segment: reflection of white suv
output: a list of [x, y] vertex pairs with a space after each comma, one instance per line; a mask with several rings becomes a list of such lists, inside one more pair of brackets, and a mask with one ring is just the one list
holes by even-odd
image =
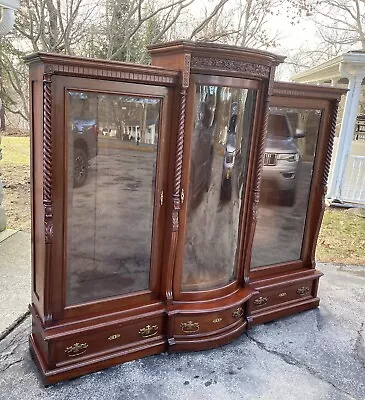
[[297, 130], [294, 134], [287, 116], [283, 113], [270, 112], [269, 116], [268, 125], [267, 138], [264, 158], [263, 177], [263, 186], [273, 187], [280, 192], [280, 197], [286, 205], [291, 206], [295, 203], [297, 175], [299, 169], [300, 159], [300, 153], [293, 139], [303, 137], [303, 133]]

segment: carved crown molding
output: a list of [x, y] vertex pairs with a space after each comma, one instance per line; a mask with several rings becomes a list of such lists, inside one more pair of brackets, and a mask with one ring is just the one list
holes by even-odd
[[274, 82], [272, 93], [272, 95], [276, 96], [287, 97], [314, 98], [327, 99], [331, 100], [340, 98], [341, 95], [346, 93], [346, 90], [342, 89], [335, 88], [322, 86], [305, 85], [301, 84], [301, 87], [297, 84], [286, 82]]
[[62, 75], [66, 75], [82, 77], [88, 77], [102, 79], [145, 82], [154, 84], [173, 85], [176, 81], [176, 77], [163, 74], [163, 72], [157, 71], [155, 73], [138, 71], [134, 71], [133, 68], [128, 69], [125, 65], [117, 67], [113, 65], [110, 66], [92, 67], [86, 65], [64, 64], [61, 63], [57, 64], [45, 64], [45, 73], [51, 75], [55, 74]]
[[191, 65], [192, 69], [204, 69], [217, 70], [238, 72], [243, 73], [262, 78], [268, 78], [270, 74], [270, 67], [268, 66], [255, 63], [251, 63], [239, 60], [235, 60], [215, 58], [205, 57], [193, 56], [191, 61]]

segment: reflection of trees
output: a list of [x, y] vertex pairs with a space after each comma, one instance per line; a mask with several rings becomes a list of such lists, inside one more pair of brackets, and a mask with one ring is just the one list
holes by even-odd
[[304, 137], [297, 140], [297, 146], [301, 154], [306, 160], [310, 160], [314, 157], [320, 123], [321, 113], [319, 110], [300, 109], [295, 109], [291, 110], [286, 110], [287, 115], [290, 122], [291, 128], [293, 133], [295, 133], [297, 129], [303, 132]]
[[[116, 138], [120, 140], [130, 140], [131, 136], [127, 129], [129, 127], [139, 127], [138, 133], [141, 143], [147, 143], [146, 133], [149, 125], [154, 125], [158, 123], [159, 117], [159, 100], [155, 99], [147, 99], [128, 96], [123, 96], [104, 94], [99, 94], [75, 92], [71, 92], [70, 101], [70, 109], [69, 114], [72, 119], [80, 118], [85, 119], [92, 118], [97, 119], [98, 123], [99, 129], [106, 129], [106, 131], [115, 130]], [[137, 140], [137, 129], [133, 132], [133, 139]]]
[[238, 103], [238, 114], [237, 118], [236, 125], [237, 142], [240, 142], [242, 137], [242, 128], [245, 104], [246, 99], [247, 95], [247, 90], [245, 89], [226, 87], [220, 87], [217, 91], [217, 104], [215, 112], [214, 121], [217, 126], [217, 130], [218, 134], [216, 138], [216, 142], [222, 145], [226, 145], [228, 129], [231, 117], [231, 107], [234, 102]]
[[99, 104], [99, 121], [101, 126], [109, 127], [109, 129], [113, 126], [116, 130], [116, 137], [121, 140], [129, 140], [130, 136], [125, 128], [130, 127], [140, 127], [139, 133], [141, 142], [145, 144], [146, 140], [147, 123], [150, 122], [156, 123], [158, 119], [159, 105], [157, 100], [149, 100], [149, 102], [144, 99], [122, 96], [118, 96], [102, 95]]
[[321, 116], [321, 113], [317, 111], [314, 110], [310, 111], [307, 121], [306, 134], [307, 141], [306, 139], [306, 155], [310, 156], [314, 158], [315, 154], [316, 147], [319, 129]]
[[69, 101], [68, 114], [70, 120], [85, 119], [83, 120], [90, 119], [96, 119], [97, 113], [97, 96], [93, 94], [80, 92], [76, 92], [70, 91], [68, 97]]
[[[192, 142], [191, 158], [192, 172], [189, 191], [194, 194], [199, 192], [193, 208], [189, 202], [186, 236], [185, 240], [183, 286], [188, 290], [194, 290], [198, 287], [210, 288], [228, 283], [234, 275], [235, 259], [238, 233], [239, 215], [241, 203], [240, 198], [242, 184], [245, 179], [246, 163], [248, 144], [252, 127], [252, 117], [255, 104], [256, 92], [242, 88], [238, 88], [197, 85], [196, 90], [196, 116]], [[214, 147], [213, 156], [209, 151], [213, 143]], [[239, 152], [239, 162], [235, 161], [235, 157]], [[199, 191], [202, 186], [204, 190]]]

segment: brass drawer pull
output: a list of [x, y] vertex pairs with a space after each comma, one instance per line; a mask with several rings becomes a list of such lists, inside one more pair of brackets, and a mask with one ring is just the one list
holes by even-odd
[[242, 307], [238, 307], [235, 311], [233, 311], [232, 315], [234, 318], [238, 318], [242, 317], [244, 312]]
[[301, 295], [305, 295], [309, 294], [310, 290], [310, 288], [308, 287], [303, 287], [305, 286], [298, 288], [296, 292], [297, 292], [297, 294]]
[[121, 335], [119, 334], [115, 334], [108, 337], [109, 342], [110, 341], [115, 340], [119, 338], [120, 338]]
[[259, 299], [254, 300], [254, 304], [257, 305], [262, 306], [260, 305], [264, 305], [268, 302], [268, 298], [266, 297], [262, 297], [262, 296], [258, 298]]
[[279, 297], [284, 297], [288, 294], [285, 292], [281, 293], [280, 292]]
[[215, 319], [211, 322], [215, 323], [218, 323], [222, 321], [222, 317], [221, 319], [220, 317]]
[[200, 327], [198, 322], [188, 321], [189, 322], [184, 322], [180, 324], [181, 330], [185, 333], [194, 333], [199, 331]]
[[150, 326], [152, 325], [147, 325], [146, 327], [142, 328], [139, 330], [139, 334], [144, 338], [148, 338], [156, 335], [158, 331], [158, 326], [156, 325]]
[[87, 347], [88, 349], [88, 344], [86, 343], [78, 343], [78, 342], [70, 346], [65, 348], [65, 353], [70, 357], [78, 356], [86, 352]]

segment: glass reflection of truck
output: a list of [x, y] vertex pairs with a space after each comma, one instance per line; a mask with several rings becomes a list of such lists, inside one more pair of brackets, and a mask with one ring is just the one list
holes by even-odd
[[298, 130], [294, 133], [286, 114], [278, 112], [270, 112], [268, 122], [267, 138], [264, 159], [264, 164], [262, 178], [262, 183], [263, 189], [273, 189], [277, 191], [280, 197], [280, 202], [285, 205], [289, 206], [293, 206], [295, 202], [296, 194], [297, 179], [300, 165], [300, 153], [296, 145], [295, 140], [304, 136], [303, 132]]
[[74, 142], [73, 159], [73, 184], [74, 188], [83, 186], [87, 180], [88, 174], [89, 160], [96, 157], [98, 149], [97, 148], [98, 132], [96, 119], [74, 119], [71, 124], [71, 128]]
[[95, 158], [98, 152], [98, 133], [97, 112], [95, 106], [92, 106], [91, 102], [96, 99], [88, 93], [71, 91], [69, 92], [70, 133], [73, 138], [73, 187], [77, 188], [83, 186], [86, 182], [89, 170], [89, 161], [94, 158]]

